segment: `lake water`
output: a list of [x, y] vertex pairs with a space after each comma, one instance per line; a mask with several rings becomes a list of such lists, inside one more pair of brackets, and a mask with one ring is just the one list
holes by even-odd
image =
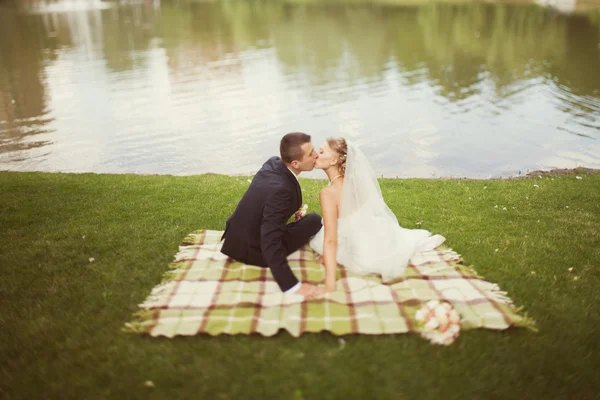
[[[328, 3], [321, 1], [134, 1], [106, 2], [91, 0], [53, 1], [0, 0], [0, 170], [162, 174], [186, 175], [203, 173], [253, 174], [269, 156], [278, 154], [279, 137], [292, 130], [310, 133], [316, 146], [329, 136], [345, 136], [362, 146], [378, 175], [406, 177], [463, 176], [481, 178], [517, 175], [531, 170], [583, 166], [600, 169], [600, 3], [566, 0], [548, 4], [393, 2], [389, 4]], [[315, 171], [305, 176], [324, 176]]]

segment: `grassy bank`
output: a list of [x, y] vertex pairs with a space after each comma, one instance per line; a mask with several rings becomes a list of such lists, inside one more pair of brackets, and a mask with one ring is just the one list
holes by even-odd
[[[501, 332], [479, 330], [463, 332], [452, 348], [436, 348], [415, 335], [346, 337], [343, 348], [337, 338], [325, 332], [294, 339], [284, 332], [274, 337], [197, 337], [158, 339], [122, 333], [121, 328], [161, 277], [184, 235], [199, 228], [220, 229], [248, 184], [246, 177], [205, 176], [183, 177], [84, 174], [0, 173], [0, 307], [0, 397], [10, 399], [120, 399], [141, 398], [204, 399], [441, 398], [480, 399], [503, 398], [597, 398], [600, 387], [599, 293], [600, 275], [600, 175], [583, 175], [581, 180], [572, 175], [504, 181], [444, 180], [383, 180], [381, 191], [404, 227], [422, 227], [447, 236], [447, 242], [484, 276], [498, 284], [537, 321], [538, 334], [520, 328]], [[311, 210], [318, 210], [318, 191], [326, 182], [302, 179], [305, 200]], [[148, 379], [155, 383], [153, 388], [143, 386]]]

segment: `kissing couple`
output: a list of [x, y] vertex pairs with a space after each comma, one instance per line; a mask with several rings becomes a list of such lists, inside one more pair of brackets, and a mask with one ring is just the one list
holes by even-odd
[[[385, 203], [375, 174], [366, 157], [358, 147], [343, 138], [328, 138], [316, 152], [309, 134], [295, 132], [284, 135], [280, 143], [280, 157], [269, 158], [257, 173], [231, 216], [227, 219], [221, 252], [230, 257], [246, 264], [269, 268], [275, 280], [283, 292], [300, 294], [310, 299], [336, 289], [336, 267], [338, 263], [356, 274], [379, 274], [385, 282], [401, 275], [415, 253], [436, 248], [445, 241], [445, 237], [420, 229], [405, 229], [400, 226], [395, 215]], [[320, 191], [322, 218], [316, 213], [309, 213], [296, 222], [286, 223], [302, 206], [302, 193], [297, 176], [304, 171], [322, 168], [329, 180], [329, 185]], [[307, 244], [321, 256], [318, 261], [325, 266], [325, 287], [299, 282], [287, 262], [287, 256]]]

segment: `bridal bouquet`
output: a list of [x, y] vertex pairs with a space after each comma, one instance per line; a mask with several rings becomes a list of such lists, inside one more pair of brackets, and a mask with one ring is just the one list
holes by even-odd
[[294, 222], [298, 222], [300, 220], [305, 216], [307, 212], [308, 206], [307, 204], [304, 204], [299, 210], [295, 212], [294, 217]]
[[436, 300], [430, 300], [419, 309], [415, 316], [418, 326], [422, 328], [421, 335], [430, 341], [434, 344], [449, 345], [453, 343], [455, 339], [459, 334], [460, 330], [460, 317], [458, 313], [449, 303]]

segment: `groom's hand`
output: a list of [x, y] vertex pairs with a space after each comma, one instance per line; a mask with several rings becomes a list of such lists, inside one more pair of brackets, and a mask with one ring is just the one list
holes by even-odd
[[317, 297], [325, 293], [325, 289], [317, 286], [306, 283], [302, 283], [301, 286], [296, 293], [304, 296], [307, 298], [312, 298]]

